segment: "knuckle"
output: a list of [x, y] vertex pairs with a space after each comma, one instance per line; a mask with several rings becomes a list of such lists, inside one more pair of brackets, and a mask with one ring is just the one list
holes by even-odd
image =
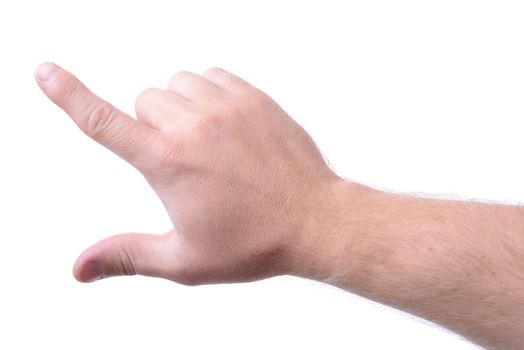
[[212, 67], [208, 69], [203, 73], [204, 78], [205, 77], [208, 77], [219, 76], [227, 72], [221, 68], [219, 67]]
[[193, 78], [193, 73], [192, 73], [188, 71], [180, 71], [176, 73], [175, 73], [170, 80], [170, 85], [175, 85], [189, 81]]
[[119, 274], [124, 275], [136, 275], [138, 272], [133, 261], [130, 254], [126, 249], [122, 249], [119, 253], [119, 265], [117, 266], [118, 272]]
[[56, 90], [57, 95], [62, 97], [63, 101], [71, 101], [82, 100], [83, 96], [81, 86], [77, 80], [69, 76], [65, 79], [58, 80], [58, 86]]
[[256, 88], [251, 87], [245, 89], [244, 93], [247, 99], [253, 104], [257, 106], [261, 106], [267, 105], [270, 100], [271, 102], [271, 100], [267, 94], [260, 90]]
[[197, 132], [202, 132], [207, 133], [215, 131], [221, 128], [222, 124], [222, 119], [215, 116], [205, 116], [195, 120], [195, 122], [194, 127]]
[[157, 93], [158, 92], [156, 88], [151, 87], [142, 91], [137, 97], [135, 101], [135, 107], [137, 110], [151, 101], [151, 100]]
[[222, 117], [218, 117], [214, 115], [206, 115], [194, 119], [193, 124], [191, 130], [192, 136], [198, 140], [206, 139], [207, 140], [213, 139], [215, 140], [221, 136], [224, 132], [225, 125], [226, 123], [226, 119]]
[[94, 107], [89, 113], [87, 117], [85, 129], [86, 133], [91, 137], [96, 139], [101, 137], [108, 131], [110, 127], [117, 115], [116, 109], [110, 103], [104, 102]]
[[170, 141], [170, 144], [163, 147], [159, 147], [152, 149], [148, 158], [148, 166], [145, 167], [144, 174], [146, 178], [153, 179], [163, 178], [167, 173], [169, 176], [176, 175], [182, 172], [183, 164], [182, 154], [184, 153], [180, 142], [174, 142]]

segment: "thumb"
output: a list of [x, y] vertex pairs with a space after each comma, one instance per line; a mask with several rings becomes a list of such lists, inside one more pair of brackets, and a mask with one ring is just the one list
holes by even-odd
[[87, 249], [80, 255], [75, 264], [73, 269], [73, 273], [76, 279], [81, 282], [90, 282], [107, 277], [138, 274], [142, 275], [168, 278], [172, 264], [174, 247], [173, 233], [170, 232], [160, 235], [137, 233], [120, 234], [105, 239], [95, 244]]

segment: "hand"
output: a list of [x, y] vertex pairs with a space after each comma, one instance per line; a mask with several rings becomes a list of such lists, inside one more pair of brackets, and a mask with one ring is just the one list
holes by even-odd
[[80, 281], [86, 282], [110, 276], [139, 274], [166, 278], [184, 284], [195, 284], [254, 280], [292, 272], [303, 251], [309, 249], [305, 242], [315, 242], [314, 222], [322, 213], [339, 179], [326, 165], [310, 137], [268, 96], [238, 77], [221, 69], [214, 68], [201, 75], [185, 72], [175, 74], [165, 89], [150, 88], [141, 93], [136, 102], [136, 120], [93, 94], [76, 78], [65, 70], [50, 63], [44, 63], [36, 71], [36, 80], [45, 94], [68, 114], [83, 132], [129, 162], [141, 172], [164, 203], [174, 226], [171, 231], [160, 235], [132, 233], [113, 236], [95, 244], [81, 254], [74, 266], [74, 275]]

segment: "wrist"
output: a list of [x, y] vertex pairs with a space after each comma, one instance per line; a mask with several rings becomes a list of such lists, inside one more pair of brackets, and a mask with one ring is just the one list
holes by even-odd
[[348, 285], [361, 279], [358, 268], [364, 264], [363, 260], [368, 259], [370, 246], [368, 234], [372, 225], [370, 212], [376, 206], [374, 197], [385, 194], [385, 193], [354, 182], [335, 179], [315, 200], [315, 205], [311, 207], [305, 221], [304, 229], [294, 250], [291, 273], [298, 276], [312, 279], [350, 289]]

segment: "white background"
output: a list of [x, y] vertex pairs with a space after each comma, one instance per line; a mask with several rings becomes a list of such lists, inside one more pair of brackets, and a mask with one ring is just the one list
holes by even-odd
[[132, 114], [135, 96], [149, 86], [164, 87], [174, 72], [187, 69], [200, 73], [212, 66], [221, 66], [240, 75], [270, 94], [311, 133], [336, 171], [343, 176], [397, 191], [454, 194], [464, 197], [516, 202], [524, 198], [522, 151], [524, 147], [521, 122], [524, 116], [524, 9], [520, 1], [445, 1], [288, 1], [164, 1], [1, 1], [0, 6], [0, 349], [54, 348], [100, 349], [477, 349], [449, 332], [330, 287], [306, 280], [284, 277], [248, 284], [184, 287], [168, 281], [141, 277], [114, 278], [87, 285], [76, 282], [71, 275], [72, 262], [85, 247], [108, 235], [127, 231], [163, 232], [171, 226], [160, 203], [141, 176], [127, 164], [80, 133], [66, 115], [48, 101], [33, 81], [33, 69], [42, 61], [53, 60], [80, 76], [95, 92]]

